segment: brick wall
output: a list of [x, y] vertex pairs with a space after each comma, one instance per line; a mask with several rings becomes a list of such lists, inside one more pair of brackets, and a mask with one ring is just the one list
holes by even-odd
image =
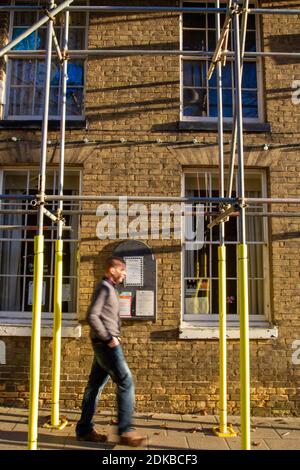
[[[67, 139], [99, 139], [105, 142], [84, 149], [82, 144], [67, 148], [67, 164], [77, 165], [83, 170], [83, 194], [150, 195], [180, 196], [182, 166], [218, 166], [217, 132], [179, 132], [177, 124], [179, 117], [179, 58], [175, 56], [123, 56], [117, 57], [89, 58], [87, 65], [87, 82], [86, 105], [87, 129], [68, 131]], [[157, 261], [158, 291], [157, 321], [135, 322], [123, 321], [123, 343], [126, 356], [135, 378], [137, 411], [193, 412], [218, 413], [218, 342], [213, 340], [178, 340], [178, 329], [180, 325], [180, 249], [176, 240], [145, 240], [154, 251]], [[300, 365], [292, 364], [292, 341], [300, 338], [299, 297], [299, 219], [270, 219], [270, 267], [272, 319], [279, 328], [279, 338], [270, 340], [251, 340], [251, 407], [254, 415], [299, 414]], [[300, 108], [291, 103], [292, 81], [300, 78], [300, 61], [267, 58], [263, 61], [265, 117], [271, 126], [271, 133], [244, 133], [246, 167], [267, 169], [270, 197], [299, 197], [300, 157], [298, 147], [300, 125], [299, 116]], [[117, 48], [137, 47], [168, 49], [179, 48], [179, 20], [175, 14], [150, 13], [145, 15], [90, 15], [89, 47]], [[87, 329], [84, 325], [81, 339], [63, 339], [62, 352], [61, 401], [63, 408], [79, 407], [92, 359]], [[97, 216], [83, 216], [81, 221], [79, 318], [83, 320], [95, 284], [101, 275], [104, 258], [111, 252], [113, 245], [96, 238]], [[7, 347], [7, 365], [1, 367], [0, 404], [28, 404], [29, 338], [3, 337]], [[290, 16], [280, 17], [268, 15], [262, 19], [263, 47], [267, 50], [299, 50], [299, 18]], [[228, 341], [228, 409], [230, 413], [239, 413], [239, 341]], [[41, 404], [50, 405], [52, 340], [43, 338], [41, 364]], [[19, 158], [13, 143], [0, 149], [1, 166], [16, 164]], [[28, 150], [26, 164], [38, 163], [38, 145], [40, 133], [23, 131], [19, 134], [37, 140], [33, 153]], [[110, 384], [104, 391], [101, 407], [115, 407], [114, 387]], [[225, 157], [228, 164], [231, 133], [225, 133]], [[195, 136], [200, 143], [216, 143], [210, 147], [194, 146], [190, 143]], [[274, 205], [269, 209], [286, 211], [292, 209]], [[11, 136], [13, 131], [1, 130], [1, 137]], [[187, 140], [187, 146], [175, 145], [177, 141]], [[85, 203], [84, 208], [96, 208], [95, 204]], [[54, 142], [59, 135], [52, 133], [50, 137]], [[269, 151], [262, 150], [265, 143], [269, 143]], [[155, 143], [158, 138], [167, 144]], [[115, 4], [127, 4], [118, 0]]]

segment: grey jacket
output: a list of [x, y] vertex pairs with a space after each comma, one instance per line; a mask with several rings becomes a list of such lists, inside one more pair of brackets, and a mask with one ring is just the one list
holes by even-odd
[[92, 301], [89, 307], [87, 317], [88, 324], [90, 325], [90, 336], [92, 340], [99, 340], [107, 343], [114, 337], [119, 337], [120, 335], [119, 298], [115, 288], [108, 280], [104, 279], [97, 285], [93, 295]]

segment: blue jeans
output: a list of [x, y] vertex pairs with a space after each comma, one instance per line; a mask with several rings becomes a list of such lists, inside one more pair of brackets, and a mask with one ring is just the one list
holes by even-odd
[[76, 426], [76, 432], [77, 436], [83, 436], [91, 432], [94, 426], [93, 418], [102, 391], [110, 376], [117, 386], [118, 424], [118, 434], [120, 435], [130, 430], [132, 425], [132, 418], [134, 406], [134, 386], [131, 373], [125, 359], [121, 345], [111, 348], [103, 343], [93, 344], [94, 354], [94, 359], [86, 388], [83, 396], [81, 417]]

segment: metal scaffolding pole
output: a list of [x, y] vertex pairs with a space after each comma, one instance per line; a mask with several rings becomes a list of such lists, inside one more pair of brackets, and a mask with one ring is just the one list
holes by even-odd
[[[28, 231], [32, 230], [37, 230], [38, 228], [37, 226], [21, 225], [0, 225], [0, 230], [26, 230]], [[57, 229], [56, 227], [48, 226], [42, 228], [45, 230], [53, 231]], [[72, 227], [70, 226], [66, 226], [68, 227], [64, 227], [64, 230], [72, 230]], [[0, 211], [0, 215], [2, 213], [3, 215], [3, 212]], [[12, 213], [9, 211], [10, 212], [6, 211], [10, 214]]]
[[[227, 422], [227, 349], [226, 326], [226, 313], [227, 309], [226, 300], [226, 257], [225, 234], [225, 224], [223, 220], [219, 226], [220, 244], [218, 248], [218, 275], [219, 297], [219, 391], [219, 426], [213, 428], [213, 432], [219, 437], [231, 437], [236, 435], [233, 429]], [[224, 198], [224, 144], [223, 121], [222, 81], [222, 65], [220, 60], [216, 63], [217, 93], [218, 123], [218, 141], [219, 163], [219, 197]], [[220, 16], [215, 14], [216, 28], [216, 44], [219, 43], [221, 35]], [[216, 7], [219, 8], [220, 1], [216, 0]]]
[[[22, 200], [33, 201], [36, 197], [37, 196], [31, 195], [30, 195], [12, 194], [1, 194], [0, 196], [0, 200]], [[13, 203], [14, 205], [14, 202]]]
[[[69, 50], [69, 58], [101, 56], [131, 56], [138, 55], [145, 56], [160, 55], [165, 56], [170, 55], [187, 57], [195, 57], [210, 58], [214, 56], [214, 52], [208, 51], [182, 50], [152, 49], [153, 50], [145, 49], [94, 49]], [[259, 52], [261, 51], [253, 52], [244, 52], [244, 58], [269, 57], [280, 57], [288, 59], [294, 58], [299, 59], [300, 57], [300, 52], [273, 52], [269, 51]], [[40, 57], [46, 54], [44, 50], [33, 51], [17, 50], [8, 53], [8, 57], [13, 58], [23, 57], [26, 58]], [[228, 52], [222, 51], [220, 54], [221, 57], [230, 57], [234, 58], [234, 52], [230, 51]]]
[[[217, 8], [193, 7], [177, 7], [141, 6], [87, 6], [83, 5], [81, 6], [71, 6], [67, 8], [67, 11], [74, 12], [106, 13], [139, 13], [158, 12], [181, 13], [212, 13], [217, 12], [222, 13], [226, 13], [227, 9], [223, 8], [215, 9]], [[294, 15], [299, 15], [299, 9], [273, 8], [250, 8], [248, 13], [255, 14]], [[0, 7], [0, 11], [38, 11], [43, 10], [43, 7], [33, 6], [22, 6], [4, 5]]]
[[[53, 21], [48, 21], [46, 45], [47, 44], [44, 104], [44, 110], [42, 128], [42, 135], [39, 182], [38, 188], [40, 197], [38, 211], [38, 233], [34, 240], [34, 277], [33, 298], [32, 321], [31, 349], [30, 362], [30, 387], [29, 410], [28, 439], [28, 450], [37, 450], [37, 436], [38, 414], [40, 367], [41, 320], [44, 258], [44, 247], [43, 224], [46, 181], [47, 134], [48, 130], [49, 100], [50, 90], [51, 63], [52, 41]], [[51, 11], [54, 7], [54, 0], [51, 0], [49, 6]]]
[[[142, 6], [72, 6], [65, 9], [70, 12], [88, 12], [105, 14], [114, 13], [147, 13], [151, 12], [174, 13], [211, 13], [215, 12], [224, 13], [226, 12], [226, 8], [219, 8], [217, 9], [213, 7], [212, 8], [200, 7], [178, 7]], [[39, 11], [43, 10], [43, 7], [34, 6], [6, 5], [0, 7], [0, 11]]]
[[300, 204], [300, 198], [267, 198], [263, 197], [265, 198], [245, 198], [244, 200], [246, 204], [264, 204], [268, 203], [275, 204], [283, 204], [281, 203], [288, 204]]
[[[248, 300], [248, 260], [247, 255], [245, 209], [242, 205], [240, 212], [239, 223], [238, 267], [238, 292], [240, 331], [240, 397], [241, 419], [241, 444], [242, 450], [251, 450], [250, 439], [250, 365], [249, 342], [249, 323]], [[245, 194], [244, 179], [244, 164], [243, 141], [242, 104], [242, 100], [241, 85], [242, 81], [241, 72], [241, 59], [242, 61], [240, 46], [239, 19], [240, 8], [236, 2], [233, 14], [234, 32], [235, 62], [234, 66], [235, 72], [235, 106], [237, 117], [237, 133], [238, 155], [238, 194], [243, 202]]]
[[[230, 155], [229, 174], [227, 194], [230, 198], [232, 194], [234, 176], [234, 172], [235, 158], [237, 138], [237, 114], [235, 106], [234, 108], [233, 125], [231, 141]], [[241, 56], [244, 57], [245, 55], [245, 47], [247, 27], [248, 13], [249, 0], [245, 0], [243, 7], [242, 21], [241, 28], [241, 42], [240, 40], [241, 48]], [[243, 61], [241, 64], [241, 77], [243, 73]]]
[[[248, 217], [266, 217], [283, 218], [287, 218], [300, 217], [300, 212], [248, 212], [247, 210], [246, 215]], [[93, 210], [64, 210], [62, 215], [77, 215], [81, 216], [86, 215], [97, 216], [96, 211], [97, 207]], [[0, 210], [0, 214], [21, 215], [31, 214], [32, 215], [36, 214], [36, 210], [14, 210], [4, 209]], [[218, 212], [205, 212], [202, 214], [206, 217], [209, 217], [218, 215]], [[196, 215], [200, 213], [196, 211], [197, 212], [182, 212], [181, 214], [182, 216], [191, 215]], [[57, 226], [44, 226], [43, 229], [46, 230], [58, 230]], [[37, 229], [37, 226], [21, 226], [25, 229], [30, 230]], [[239, 210], [228, 215], [231, 217], [236, 217], [240, 215]], [[64, 226], [62, 230], [72, 230], [72, 226]], [[118, 215], [124, 215], [116, 209], [115, 214]], [[154, 215], [159, 215], [161, 212], [150, 212]], [[3, 229], [7, 228], [7, 224], [1, 227]], [[124, 212], [125, 216], [128, 212]]]
[[[122, 195], [118, 196], [112, 195], [99, 196], [87, 195], [78, 195], [64, 196], [49, 194], [51, 195], [45, 195], [45, 202], [54, 201], [67, 201], [78, 202], [83, 201], [87, 202], [112, 201], [119, 201], [125, 198], [127, 201], [148, 202], [184, 202], [189, 203], [191, 202], [223, 204], [232, 204], [242, 202], [240, 197], [228, 198], [230, 197], [182, 197], [148, 196], [130, 196]], [[242, 200], [246, 205], [251, 204], [264, 204], [268, 203], [273, 204], [300, 204], [300, 198], [250, 198], [246, 197]], [[23, 200], [21, 199], [35, 201], [38, 196], [15, 194], [17, 195], [0, 194], [0, 200], [12, 200], [16, 199]]]
[[47, 195], [45, 198], [47, 202], [50, 201], [60, 201], [58, 200], [68, 201], [72, 200], [74, 202], [85, 201], [83, 202], [102, 201], [121, 201], [125, 199], [128, 201], [147, 202], [187, 202], [185, 203], [193, 202], [216, 203], [221, 203], [230, 204], [238, 202], [238, 198], [231, 198], [209, 197], [184, 197], [144, 196], [130, 196], [122, 195], [118, 196], [112, 195], [103, 196], [85, 195], [60, 196], [58, 195]]
[[[53, 337], [52, 381], [51, 418], [50, 426], [62, 429], [66, 426], [68, 421], [64, 418], [60, 420], [59, 409], [60, 384], [61, 348], [62, 305], [63, 266], [63, 221], [62, 217], [63, 207], [63, 202], [61, 199], [58, 203], [58, 208], [57, 212], [58, 218], [58, 227], [57, 238], [55, 246], [55, 266], [54, 289], [54, 314]], [[65, 17], [63, 46], [62, 85], [61, 110], [60, 156], [59, 169], [58, 195], [63, 195], [64, 183], [65, 147], [65, 130], [66, 116], [67, 96], [68, 62], [67, 58], [69, 35], [69, 12], [66, 10]]]

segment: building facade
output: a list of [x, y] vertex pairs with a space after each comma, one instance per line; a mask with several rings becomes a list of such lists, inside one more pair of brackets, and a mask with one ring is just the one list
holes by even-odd
[[[217, 80], [215, 71], [210, 81], [206, 79], [210, 61], [204, 56], [194, 56], [192, 51], [214, 51], [216, 43], [215, 15], [209, 11], [202, 13], [149, 12], [145, 13], [71, 13], [69, 50], [110, 49], [112, 54], [70, 56], [68, 70], [65, 194], [71, 197], [64, 205], [67, 228], [64, 233], [63, 330], [60, 404], [65, 408], [79, 408], [92, 357], [85, 316], [93, 290], [102, 273], [104, 259], [133, 236], [151, 249], [156, 268], [156, 282], [148, 313], [138, 312], [138, 304], [128, 319], [130, 309], [123, 291], [123, 346], [136, 381], [136, 411], [218, 413], [219, 387], [218, 302], [218, 227], [207, 229], [211, 217], [204, 218], [201, 243], [182, 239], [174, 229], [162, 231], [162, 222], [153, 230], [156, 213], [167, 208], [155, 205], [155, 196], [218, 197], [218, 165]], [[300, 359], [299, 224], [297, 217], [260, 217], [260, 211], [285, 213], [297, 210], [297, 206], [282, 204], [248, 206], [246, 235], [249, 251], [249, 291], [251, 386], [251, 410], [254, 415], [299, 414]], [[245, 57], [242, 87], [245, 157], [245, 188], [247, 197], [299, 197], [300, 60], [292, 57], [257, 57], [250, 54]], [[42, 27], [21, 43], [0, 63], [0, 186], [2, 194], [36, 194], [38, 182], [45, 68], [43, 56], [37, 53], [45, 47], [46, 28]], [[36, 213], [28, 202], [22, 201], [26, 214], [16, 213], [21, 206], [15, 200], [6, 207], [2, 202], [0, 248], [0, 332], [2, 348], [0, 394], [0, 404], [27, 405], [28, 399], [33, 270], [33, 238], [36, 232]], [[226, 224], [227, 267], [228, 371], [228, 413], [239, 413], [239, 332], [236, 247], [239, 241], [237, 218], [232, 216]], [[296, 52], [300, 47], [299, 15], [249, 15], [245, 51]], [[45, 253], [42, 326], [40, 398], [42, 405], [50, 405], [55, 224], [45, 219]], [[47, 194], [56, 193], [58, 183], [61, 68], [54, 54], [52, 63], [47, 168]], [[227, 185], [234, 97], [234, 59], [229, 56], [223, 69], [223, 95], [225, 179]], [[37, 20], [39, 12], [4, 13], [0, 14], [0, 40], [3, 45]], [[106, 206], [101, 203], [71, 200], [77, 195], [149, 196], [149, 201], [139, 206], [128, 200], [128, 217], [121, 230], [120, 217], [123, 201]], [[158, 6], [215, 6], [213, 1], [160, 1]], [[124, 54], [121, 50], [191, 51], [190, 55], [167, 54]], [[115, 407], [113, 384], [104, 390], [101, 407]], [[293, 2], [262, 2], [257, 6], [293, 8]], [[148, 266], [140, 264], [138, 252], [131, 269], [147, 275]], [[62, 41], [64, 21], [62, 14], [55, 22], [56, 36]], [[129, 280], [124, 290], [127, 294], [137, 285], [143, 293], [143, 281]], [[141, 4], [119, 0], [108, 4], [127, 6]], [[217, 206], [205, 204], [204, 212], [217, 212]], [[41, 2], [16, 1], [12, 4], [45, 4]], [[232, 50], [233, 38], [230, 32], [228, 49]], [[101, 228], [112, 231], [113, 236], [107, 237]], [[106, 210], [117, 217], [108, 219]], [[232, 191], [236, 195], [236, 175]], [[55, 202], [47, 209], [56, 211]], [[92, 0], [91, 4], [106, 5]], [[143, 5], [154, 6], [147, 1]]]

